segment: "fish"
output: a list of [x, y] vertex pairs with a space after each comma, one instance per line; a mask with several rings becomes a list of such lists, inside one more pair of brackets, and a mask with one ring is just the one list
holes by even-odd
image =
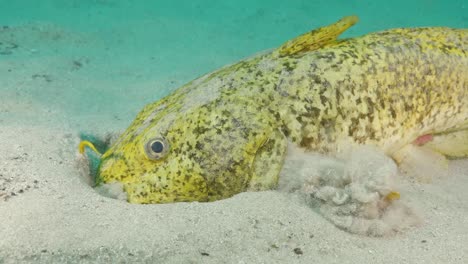
[[[242, 192], [275, 189], [285, 160], [289, 157], [288, 146], [294, 146], [305, 151], [337, 156], [351, 146], [368, 145], [374, 146], [402, 165], [408, 158], [409, 149], [416, 149], [444, 158], [463, 158], [468, 156], [468, 30], [461, 28], [436, 27], [396, 28], [343, 39], [338, 37], [358, 21], [358, 16], [347, 16], [332, 24], [315, 29], [288, 41], [279, 47], [250, 57], [202, 76], [184, 85], [165, 97], [144, 107], [133, 122], [99, 158], [96, 180], [97, 185], [119, 183], [127, 195], [127, 202], [141, 204], [182, 202], [210, 202], [231, 197]], [[81, 152], [86, 147], [94, 148], [91, 142], [84, 141], [80, 145]], [[390, 192], [386, 198], [399, 197], [398, 192]]]

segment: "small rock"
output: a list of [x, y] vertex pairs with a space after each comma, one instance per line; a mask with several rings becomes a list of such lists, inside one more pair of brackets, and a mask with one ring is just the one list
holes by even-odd
[[294, 248], [294, 250], [293, 250], [295, 254], [300, 255], [304, 254], [303, 253], [302, 249], [300, 248]]

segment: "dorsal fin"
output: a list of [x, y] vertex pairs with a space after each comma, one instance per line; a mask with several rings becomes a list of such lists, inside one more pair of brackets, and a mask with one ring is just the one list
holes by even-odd
[[306, 33], [295, 38], [285, 43], [279, 48], [279, 52], [280, 56], [287, 56], [294, 55], [309, 51], [315, 50], [323, 47], [327, 45], [336, 43], [339, 35], [358, 22], [358, 16], [347, 16], [336, 22], [330, 25], [319, 28]]

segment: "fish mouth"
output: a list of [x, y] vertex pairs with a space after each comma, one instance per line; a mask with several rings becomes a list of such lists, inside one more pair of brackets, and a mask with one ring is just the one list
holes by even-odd
[[81, 134], [80, 137], [81, 141], [78, 147], [79, 152], [87, 158], [88, 167], [89, 169], [88, 173], [92, 183], [93, 187], [100, 185], [102, 183], [102, 179], [100, 176], [100, 170], [103, 160], [106, 160], [101, 153], [105, 153], [109, 147], [108, 143], [93, 136], [84, 134]]
[[108, 169], [110, 165], [118, 159], [118, 155], [111, 154], [107, 154], [107, 152], [103, 155], [98, 151], [91, 142], [82, 141], [80, 144], [80, 152], [86, 156], [88, 164], [88, 175], [90, 179], [89, 185], [99, 194], [106, 197], [123, 201], [128, 201], [129, 196], [125, 190], [125, 183], [111, 179], [110, 182], [106, 182], [106, 176], [108, 177], [110, 173]]
[[[95, 170], [90, 171], [91, 176], [93, 177], [94, 187], [100, 186], [103, 182], [103, 180], [100, 174], [101, 167], [102, 163], [102, 160], [100, 159], [94, 164], [93, 168], [95, 168]], [[91, 169], [91, 166], [90, 167]]]

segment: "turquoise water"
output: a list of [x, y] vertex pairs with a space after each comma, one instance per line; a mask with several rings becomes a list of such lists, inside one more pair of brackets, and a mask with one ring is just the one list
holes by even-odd
[[[3, 79], [0, 90], [0, 95], [24, 103], [28, 103], [47, 112], [56, 113], [56, 118], [65, 120], [80, 128], [89, 122], [112, 121], [116, 128], [124, 128], [144, 104], [158, 99], [197, 76], [265, 49], [276, 47], [287, 40], [316, 27], [331, 23], [346, 15], [357, 14], [362, 21], [346, 32], [344, 36], [355, 36], [374, 31], [397, 27], [430, 26], [445, 26], [466, 28], [468, 24], [468, 3], [462, 0], [443, 1], [439, 0], [397, 1], [303, 1], [297, 0], [279, 1], [169, 1], [57, 0], [38, 1], [26, 0], [9, 1], [0, 0], [0, 40], [6, 43], [14, 42], [18, 47], [0, 56], [0, 69], [3, 76], [16, 80], [27, 77], [30, 82], [23, 84]], [[17, 111], [17, 119], [30, 117], [26, 110], [24, 114]]]

